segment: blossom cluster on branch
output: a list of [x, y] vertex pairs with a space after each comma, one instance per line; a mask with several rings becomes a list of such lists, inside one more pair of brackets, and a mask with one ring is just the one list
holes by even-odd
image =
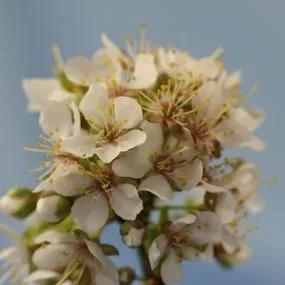
[[[0, 205], [4, 212], [15, 218], [29, 220], [27, 229], [19, 235], [7, 226], [0, 225], [0, 231], [15, 243], [0, 252], [0, 259], [6, 260], [0, 280], [4, 284], [10, 279], [17, 284], [48, 285], [127, 285], [139, 280], [143, 284], [172, 284], [181, 279], [181, 262], [213, 259], [225, 267], [231, 267], [247, 259], [250, 252], [245, 242], [246, 229], [241, 225], [249, 212], [257, 212], [262, 209], [258, 194], [260, 183], [258, 167], [241, 157], [224, 157], [225, 149], [247, 147], [260, 152], [265, 144], [253, 132], [264, 121], [261, 110], [244, 108], [248, 96], [242, 96], [240, 71], [230, 74], [224, 68], [220, 48], [206, 58], [196, 58], [175, 48], [164, 48], [152, 45], [142, 38], [137, 45], [128, 41], [126, 49], [119, 49], [107, 36], [102, 35], [103, 48], [96, 51], [90, 59], [79, 56], [63, 61], [58, 49], [54, 48], [56, 63], [54, 70], [56, 77], [47, 79], [36, 78], [23, 80], [23, 88], [29, 100], [28, 110], [40, 113], [39, 124], [43, 132], [38, 147], [27, 150], [46, 154], [47, 159], [40, 164], [43, 171], [39, 184], [33, 189], [14, 188], [1, 198]], [[118, 235], [126, 245], [137, 249], [142, 267], [142, 272], [137, 272], [131, 267], [116, 267], [110, 256], [120, 254], [113, 245], [104, 243], [101, 235], [106, 225], [115, 222], [121, 226]]]

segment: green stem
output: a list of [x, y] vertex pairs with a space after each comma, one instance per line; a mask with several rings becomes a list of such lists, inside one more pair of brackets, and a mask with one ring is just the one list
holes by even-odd
[[[157, 275], [151, 268], [149, 261], [148, 255], [146, 249], [143, 244], [137, 249], [138, 252], [138, 256], [142, 269], [144, 275], [145, 285], [164, 285], [164, 284], [160, 276]], [[152, 210], [154, 209], [153, 204], [153, 198], [151, 197], [150, 199], [146, 199], [145, 204], [146, 204], [144, 210], [140, 213], [140, 218], [147, 223], [149, 222], [150, 215]]]

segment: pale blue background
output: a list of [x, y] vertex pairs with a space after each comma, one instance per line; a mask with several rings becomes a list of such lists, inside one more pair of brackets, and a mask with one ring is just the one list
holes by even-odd
[[[50, 49], [51, 43], [58, 43], [66, 57], [82, 54], [87, 56], [100, 46], [100, 33], [105, 32], [112, 38], [120, 43], [125, 35], [137, 36], [141, 23], [147, 23], [151, 39], [161, 44], [175, 44], [179, 47], [190, 51], [195, 55], [206, 55], [219, 45], [225, 48], [225, 62], [229, 70], [243, 68], [245, 78], [245, 90], [257, 82], [261, 89], [251, 102], [265, 109], [267, 113], [267, 121], [258, 134], [268, 142], [268, 150], [262, 154], [243, 151], [249, 158], [261, 165], [264, 179], [279, 176], [279, 183], [263, 186], [263, 197], [266, 207], [262, 215], [251, 220], [260, 225], [260, 229], [250, 235], [250, 243], [254, 250], [254, 257], [250, 262], [230, 272], [224, 272], [214, 264], [191, 264], [185, 267], [185, 281], [180, 284], [206, 285], [210, 284], [285, 285], [285, 251], [284, 172], [284, 128], [285, 36], [284, 32], [285, 22], [285, 0], [278, 0], [200, 0], [194, 1], [188, 0], [146, 0], [142, 1], [128, 0], [77, 1], [73, 0], [0, 0], [0, 128], [1, 132], [0, 147], [1, 170], [0, 174], [1, 192], [13, 185], [35, 185], [36, 177], [28, 174], [28, 169], [37, 165], [40, 160], [39, 156], [24, 152], [22, 147], [33, 144], [39, 131], [37, 124], [37, 116], [25, 113], [26, 101], [20, 86], [22, 77], [45, 76], [50, 75], [49, 68], [53, 64]], [[135, 262], [135, 257], [131, 252], [123, 250], [124, 256], [118, 260], [126, 264]], [[105, 236], [109, 241], [116, 240], [111, 228]]]

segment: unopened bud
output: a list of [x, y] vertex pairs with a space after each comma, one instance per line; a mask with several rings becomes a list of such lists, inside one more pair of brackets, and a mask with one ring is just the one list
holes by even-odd
[[23, 219], [27, 217], [29, 215], [35, 210], [36, 204], [35, 194], [31, 192], [31, 190], [27, 188], [23, 188], [19, 187], [20, 188], [14, 188], [10, 190], [7, 194], [0, 199], [0, 208], [7, 214], [14, 217], [19, 219]]
[[141, 245], [142, 243], [145, 231], [145, 226], [143, 222], [141, 221], [135, 221], [133, 222], [126, 222], [121, 226], [121, 230], [120, 230], [122, 238], [122, 239], [125, 243], [127, 245], [130, 247], [137, 247]]
[[58, 222], [62, 220], [69, 215], [71, 207], [71, 203], [67, 198], [57, 195], [50, 195], [52, 196], [47, 196], [39, 199], [37, 205], [37, 211], [43, 220], [47, 221], [48, 222]]
[[128, 285], [132, 283], [136, 278], [136, 275], [133, 269], [129, 267], [123, 267], [119, 269], [120, 284], [124, 285]]

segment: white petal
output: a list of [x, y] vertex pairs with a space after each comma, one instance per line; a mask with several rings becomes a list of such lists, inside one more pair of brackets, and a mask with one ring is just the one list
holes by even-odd
[[73, 126], [72, 115], [68, 107], [64, 103], [50, 102], [46, 107], [42, 109], [40, 116], [39, 123], [42, 129], [47, 135], [56, 140], [62, 139], [67, 137], [71, 134]]
[[121, 51], [109, 38], [106, 34], [102, 34], [101, 37], [102, 42], [110, 55], [115, 56], [113, 57], [119, 58], [124, 57], [123, 53]]
[[181, 223], [185, 225], [190, 224], [191, 224], [196, 220], [196, 216], [193, 214], [188, 214], [183, 216], [182, 216], [178, 218], [173, 221], [173, 224], [179, 224]]
[[145, 232], [145, 228], [139, 229], [134, 228], [132, 227], [129, 231], [129, 233], [123, 236], [122, 237], [123, 241], [130, 247], [137, 247], [141, 245], [142, 243], [143, 237]]
[[178, 281], [181, 280], [182, 276], [182, 266], [181, 262], [174, 249], [172, 249], [168, 255], [165, 260], [162, 264], [161, 269], [161, 274], [162, 278], [166, 285], [167, 284], [173, 284], [173, 283]]
[[[211, 57], [206, 57], [204, 58], [197, 59], [193, 58], [189, 58], [191, 59], [186, 63], [188, 63], [188, 67], [192, 73], [196, 76], [209, 77], [207, 78], [213, 79], [217, 77], [221, 70], [221, 66], [220, 62], [215, 59]], [[213, 81], [208, 81], [211, 82], [215, 82]]]
[[73, 245], [69, 244], [48, 244], [36, 250], [33, 255], [32, 260], [36, 267], [40, 269], [44, 269], [54, 271], [61, 270], [65, 268], [71, 261], [75, 256], [76, 252], [76, 251]]
[[80, 112], [78, 106], [74, 103], [76, 102], [72, 102], [70, 105], [70, 109], [72, 110], [73, 118], [73, 135], [80, 135], [81, 133], [81, 121]]
[[136, 129], [134, 129], [119, 137], [118, 142], [122, 151], [126, 151], [142, 144], [146, 141], [146, 135], [143, 131]]
[[106, 143], [101, 146], [96, 148], [94, 152], [104, 163], [109, 163], [113, 161], [120, 153], [121, 149], [119, 145], [115, 143]]
[[117, 269], [114, 264], [110, 261], [108, 261], [108, 263], [100, 268], [99, 272], [97, 272], [96, 277], [96, 281], [95, 283], [99, 285], [99, 284], [114, 285], [119, 285], [119, 277]]
[[17, 247], [15, 246], [11, 247], [10, 247], [0, 251], [0, 259], [1, 261], [4, 260], [12, 261], [13, 259], [17, 258], [19, 252]]
[[160, 260], [163, 256], [164, 255], [168, 245], [168, 241], [167, 237], [163, 234], [162, 234], [158, 236], [157, 236], [152, 243], [149, 249], [149, 258], [150, 264], [152, 269], [155, 269], [158, 265], [160, 261]]
[[229, 229], [224, 226], [222, 230], [221, 239], [221, 243], [222, 241], [223, 246], [227, 253], [231, 254], [235, 252], [235, 251], [238, 247], [239, 244], [237, 239], [236, 235], [229, 230]]
[[258, 193], [254, 193], [246, 200], [245, 204], [248, 209], [253, 213], [258, 213], [262, 211], [264, 207], [264, 206]]
[[76, 242], [76, 238], [73, 235], [66, 233], [53, 230], [49, 230], [45, 232], [36, 237], [35, 236], [34, 243], [36, 244], [40, 244], [46, 242], [54, 244], [65, 243], [72, 242]]
[[64, 103], [67, 107], [71, 103], [75, 101], [76, 101], [76, 95], [73, 93], [67, 91], [61, 86], [60, 85], [60, 89], [56, 90], [53, 91], [50, 95], [48, 99], [49, 99], [49, 101], [59, 102], [60, 103]]
[[202, 183], [205, 188], [207, 192], [214, 193], [220, 193], [225, 191], [225, 188], [223, 187], [218, 186], [211, 184], [208, 183], [204, 181], [202, 181]]
[[65, 196], [75, 196], [80, 194], [89, 186], [91, 182], [91, 178], [85, 174], [85, 172], [81, 169], [79, 165], [78, 165], [74, 163], [70, 164], [60, 164], [52, 175], [53, 181], [53, 190], [59, 194]]
[[108, 95], [106, 86], [102, 84], [92, 84], [87, 92], [82, 99], [79, 106], [80, 110], [83, 114], [86, 120], [93, 122], [94, 122], [100, 125], [103, 123], [105, 107], [108, 101]]
[[83, 85], [89, 86], [96, 81], [98, 76], [96, 67], [87, 58], [81, 57], [75, 57], [73, 58], [68, 60], [65, 65], [64, 67], [64, 71], [67, 78], [75, 83]]
[[258, 111], [251, 113], [244, 109], [239, 107], [240, 108], [235, 108], [230, 110], [229, 112], [229, 116], [234, 120], [238, 122], [243, 126], [247, 128], [249, 131], [253, 131], [262, 123], [264, 119], [262, 114]]
[[115, 80], [118, 84], [122, 84], [122, 77], [123, 69], [121, 64], [122, 60], [122, 58], [118, 58], [118, 56], [108, 49], [106, 48], [105, 48], [97, 50], [93, 55], [92, 58], [93, 63], [96, 67], [98, 76], [98, 78], [105, 80], [107, 79]]
[[159, 198], [165, 201], [170, 201], [173, 195], [172, 189], [165, 177], [159, 174], [155, 175], [150, 176], [143, 180], [139, 186], [139, 190], [142, 191], [147, 191], [155, 195]]
[[30, 79], [24, 79], [22, 83], [22, 87], [29, 100], [29, 104], [28, 107], [29, 111], [40, 111], [44, 108], [46, 107], [49, 102], [49, 100], [50, 94], [56, 90], [60, 90], [61, 88], [59, 81], [56, 79], [46, 79], [36, 78], [32, 78]]
[[191, 102], [193, 103], [194, 107], [199, 108], [204, 116], [209, 120], [211, 120], [215, 119], [218, 114], [224, 106], [225, 102], [226, 102], [225, 97], [224, 91], [222, 85], [217, 82], [213, 81], [208, 81], [202, 85], [198, 90], [196, 96], [194, 96]]
[[151, 123], [145, 120], [140, 126], [142, 130], [146, 133], [147, 138], [144, 144], [143, 144], [139, 147], [144, 154], [148, 157], [154, 154], [154, 153], [158, 153], [161, 151], [163, 143], [164, 138], [163, 137], [163, 132], [161, 124], [157, 123]]
[[134, 99], [129, 97], [123, 96], [119, 96], [121, 97], [117, 97], [114, 101], [114, 108], [116, 121], [125, 129], [130, 129], [135, 127], [142, 121], [143, 117], [143, 115], [141, 107], [138, 102]]
[[36, 193], [46, 191], [51, 191], [53, 189], [52, 178], [53, 177], [48, 177], [48, 178], [42, 181], [37, 185], [33, 191], [34, 192]]
[[241, 147], [249, 141], [251, 137], [251, 133], [246, 126], [242, 126], [239, 122], [232, 120], [232, 118], [228, 118], [220, 122], [215, 129], [217, 140], [221, 143], [224, 148], [232, 148]]
[[5, 213], [9, 215], [14, 215], [12, 214], [17, 213], [18, 210], [25, 206], [25, 200], [14, 198], [10, 196], [6, 195], [1, 198], [0, 199], [0, 209], [2, 209]]
[[229, 223], [233, 220], [235, 216], [236, 206], [236, 202], [232, 194], [228, 192], [224, 192], [217, 195], [217, 197], [215, 211], [220, 217], [222, 223], [225, 223], [223, 224]]
[[63, 199], [63, 198], [57, 195], [53, 195], [51, 196], [47, 196], [40, 198], [37, 202], [36, 210], [38, 214], [44, 221], [52, 223], [58, 222], [62, 219], [55, 214], [58, 212], [58, 205], [60, 205], [60, 200]]
[[262, 140], [256, 136], [251, 136], [248, 141], [242, 143], [241, 146], [248, 147], [254, 150], [255, 151], [263, 151], [266, 147], [266, 143]]
[[101, 265], [106, 265], [107, 263], [107, 259], [105, 255], [100, 247], [97, 243], [92, 241], [87, 240], [85, 241], [88, 248], [91, 253]]
[[154, 56], [151, 54], [140, 54], [136, 57], [135, 62], [135, 68], [134, 72], [133, 77], [129, 84], [129, 88], [138, 89], [142, 89], [150, 87], [151, 85], [155, 83], [158, 75], [158, 73], [154, 60]]
[[237, 169], [233, 177], [230, 182], [226, 185], [227, 189], [236, 188], [240, 189], [239, 190], [239, 195], [243, 197], [247, 196], [251, 193], [255, 191], [260, 182], [258, 178], [259, 176], [259, 170], [256, 164], [250, 163], [244, 163]]
[[151, 169], [152, 165], [148, 158], [141, 152], [139, 148], [134, 148], [121, 157], [120, 157], [113, 162], [112, 167], [112, 168], [116, 175], [123, 177], [140, 178], [142, 177]]
[[96, 150], [96, 146], [92, 135], [88, 135], [83, 134], [70, 137], [64, 140], [61, 145], [61, 150], [72, 154], [76, 156], [84, 158], [88, 158], [94, 155]]
[[136, 187], [130, 184], [120, 184], [112, 191], [110, 200], [113, 210], [122, 218], [126, 220], [134, 220], [139, 213], [140, 213], [143, 208], [142, 200], [139, 198], [138, 193]]
[[204, 251], [200, 253], [201, 260], [205, 261], [209, 261], [208, 262], [213, 260], [214, 256], [214, 246], [212, 244], [208, 244], [210, 245], [207, 245], [205, 250]]
[[200, 212], [197, 216], [195, 223], [190, 225], [189, 228], [189, 237], [190, 239], [198, 244], [202, 244], [203, 245], [220, 239], [221, 229], [221, 224], [220, 219], [218, 215], [212, 212], [208, 211], [203, 211], [205, 212]]
[[224, 87], [226, 90], [230, 90], [234, 88], [240, 88], [242, 81], [242, 72], [241, 70], [237, 70], [231, 74], [227, 75], [226, 79], [225, 77]]
[[196, 219], [196, 216], [193, 214], [187, 214], [183, 216], [178, 218], [173, 221], [170, 227], [174, 232], [177, 232], [181, 230], [187, 225], [194, 223]]
[[48, 279], [57, 280], [60, 276], [60, 274], [56, 272], [47, 270], [37, 270], [33, 272], [28, 276], [28, 277], [24, 279], [24, 282], [28, 283], [26, 284], [31, 284], [32, 282], [48, 280]]
[[201, 160], [197, 158], [192, 162], [182, 167], [178, 168], [176, 168], [173, 175], [174, 179], [178, 186], [184, 190], [189, 190], [194, 187], [198, 185], [198, 184], [201, 180], [203, 175], [203, 166]]
[[95, 200], [88, 196], [84, 196], [77, 199], [74, 203], [72, 207], [71, 214], [82, 230], [86, 232], [91, 235], [95, 233], [95, 232], [103, 227], [108, 219], [109, 211], [108, 205], [105, 198], [101, 197]]

